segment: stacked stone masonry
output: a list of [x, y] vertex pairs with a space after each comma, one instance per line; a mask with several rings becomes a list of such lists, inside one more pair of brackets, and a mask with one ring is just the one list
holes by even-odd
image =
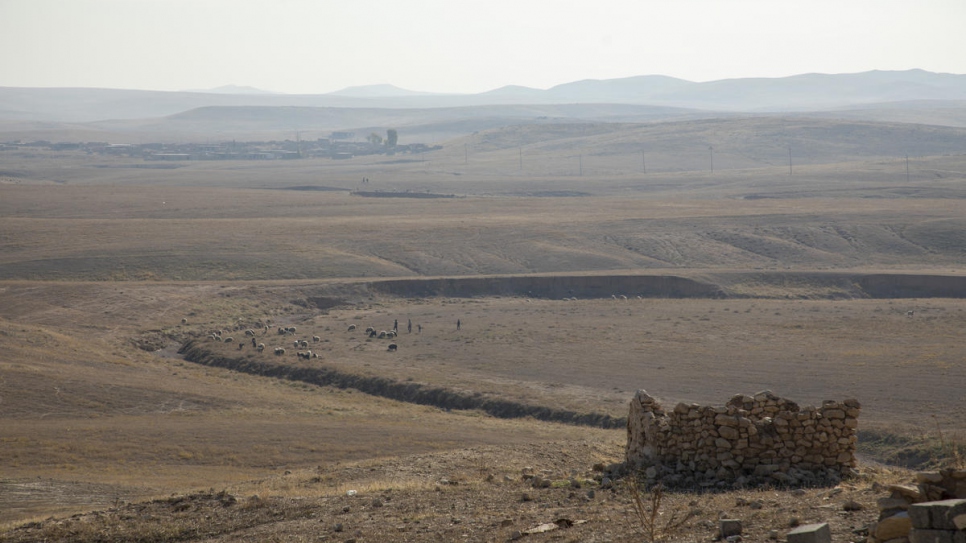
[[791, 485], [833, 482], [852, 472], [856, 464], [855, 454], [860, 403], [856, 400], [826, 401], [818, 408], [810, 406], [801, 408], [795, 403], [766, 391], [753, 395], [736, 395], [722, 407], [680, 403], [669, 413], [644, 390], [639, 390], [631, 401], [627, 425], [626, 466], [644, 472], [648, 478], [671, 484], [706, 484], [721, 483], [756, 484], [767, 483]]
[[938, 471], [917, 473], [915, 484], [888, 486], [889, 496], [878, 499], [879, 519], [870, 529], [869, 543], [966, 543], [966, 470], [945, 469]]

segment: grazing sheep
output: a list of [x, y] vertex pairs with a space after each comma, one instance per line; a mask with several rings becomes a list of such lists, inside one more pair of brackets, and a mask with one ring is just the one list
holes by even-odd
[[397, 344], [395, 343], [390, 343], [388, 346], [388, 351], [393, 352], [397, 351]]
[[288, 327], [287, 330], [289, 333], [294, 334], [297, 332], [296, 327], [292, 326], [293, 327]]
[[209, 340], [219, 340], [220, 338], [214, 334], [211, 334], [208, 336]]
[[224, 340], [225, 343], [229, 343], [233, 342], [233, 337], [226, 337]]
[[181, 320], [181, 324], [184, 325], [188, 324], [188, 322], [186, 318], [182, 318]]
[[397, 332], [395, 331], [388, 331], [387, 334], [387, 338], [391, 339], [396, 337], [397, 336]]
[[248, 329], [245, 331], [245, 335], [248, 337], [254, 337], [255, 335], [255, 334], [254, 330], [250, 329]]
[[378, 338], [381, 339], [383, 339], [387, 337], [387, 332], [385, 331], [380, 331], [378, 334]]
[[376, 330], [372, 327], [370, 326], [366, 328], [365, 331], [366, 334], [370, 334]]
[[259, 352], [263, 352], [265, 348], [265, 347], [264, 343], [259, 343], [256, 348], [257, 351]]
[[294, 340], [293, 345], [295, 348], [299, 348], [300, 346], [300, 341], [298, 340]]
[[286, 351], [285, 350], [284, 348], [280, 347], [276, 347], [274, 351], [274, 354], [278, 356], [284, 355]]
[[350, 326], [349, 324], [347, 331], [351, 332], [356, 330], [356, 326], [355, 324], [351, 324]]
[[308, 348], [308, 342], [304, 340], [300, 340], [299, 343], [299, 347], [302, 348]]
[[376, 337], [377, 335], [376, 331], [373, 329], [368, 332], [368, 336], [371, 338]]
[[622, 301], [627, 301], [627, 296], [625, 295], [621, 295], [620, 297]]
[[287, 334], [287, 329], [286, 329], [282, 327], [278, 327], [278, 333], [279, 335], [283, 335]]
[[906, 316], [912, 318], [910, 317], [914, 317], [914, 310], [910, 310], [906, 312]]
[[318, 359], [319, 357], [320, 356], [316, 353], [312, 353], [312, 358]]
[[238, 345], [238, 350], [242, 350], [244, 348], [245, 344], [246, 343], [239, 342]]
[[313, 342], [320, 342], [321, 340], [320, 336], [313, 336], [312, 339]]

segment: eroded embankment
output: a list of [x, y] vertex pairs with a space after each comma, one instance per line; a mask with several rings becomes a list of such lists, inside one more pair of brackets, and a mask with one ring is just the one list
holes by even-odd
[[306, 367], [247, 359], [232, 358], [218, 355], [205, 348], [204, 341], [190, 340], [182, 346], [179, 352], [188, 361], [204, 365], [229, 369], [249, 374], [308, 383], [316, 385], [355, 389], [364, 393], [410, 403], [433, 406], [445, 409], [478, 410], [499, 418], [519, 418], [530, 417], [544, 421], [605, 428], [622, 428], [626, 426], [626, 419], [598, 413], [579, 413], [572, 411], [525, 404], [486, 396], [478, 393], [466, 393], [417, 383], [401, 382], [388, 378], [358, 375], [342, 372], [329, 367]]
[[881, 273], [805, 272], [711, 272], [700, 275], [700, 279], [669, 275], [581, 275], [418, 278], [370, 281], [366, 286], [372, 291], [402, 297], [437, 297], [522, 296], [553, 299], [576, 297], [582, 299], [609, 298], [615, 296], [654, 298], [814, 298], [842, 299], [846, 298], [966, 298], [966, 275], [952, 275]]
[[457, 277], [374, 281], [369, 284], [371, 289], [395, 296], [430, 296], [459, 297], [486, 296], [526, 296], [538, 298], [560, 298], [569, 297], [592, 298], [607, 298], [620, 295], [650, 297], [696, 298], [725, 298], [725, 293], [716, 285], [678, 276], [636, 275], [591, 275], [585, 276], [563, 275], [559, 276], [507, 276], [485, 277]]

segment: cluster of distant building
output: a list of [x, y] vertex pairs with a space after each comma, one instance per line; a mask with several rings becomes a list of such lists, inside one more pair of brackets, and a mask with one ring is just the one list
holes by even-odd
[[440, 149], [440, 145], [430, 146], [422, 143], [388, 146], [370, 141], [353, 141], [354, 134], [350, 132], [335, 132], [328, 138], [319, 138], [315, 140], [300, 140], [205, 143], [163, 143], [117, 144], [102, 142], [81, 142], [75, 143], [41, 141], [0, 143], [0, 151], [23, 149], [45, 149], [55, 151], [76, 151], [108, 156], [128, 157], [159, 161], [230, 160], [284, 160], [312, 158], [348, 159], [357, 156], [384, 154], [414, 154]]

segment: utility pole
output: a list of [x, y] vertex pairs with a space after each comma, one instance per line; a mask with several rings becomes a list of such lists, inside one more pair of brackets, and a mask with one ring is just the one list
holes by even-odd
[[789, 144], [788, 148], [789, 166], [789, 175], [792, 175], [793, 171], [792, 167], [792, 154], [791, 147]]
[[713, 175], [714, 170], [713, 165], [713, 146], [709, 146], [710, 164], [710, 171]]

